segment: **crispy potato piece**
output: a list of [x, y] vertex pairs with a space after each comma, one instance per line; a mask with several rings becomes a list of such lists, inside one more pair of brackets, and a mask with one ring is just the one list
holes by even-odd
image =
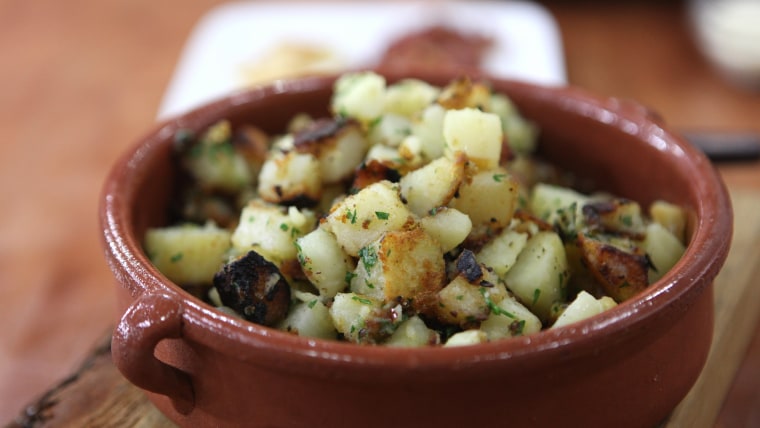
[[479, 323], [487, 319], [493, 308], [494, 304], [499, 302], [507, 296], [507, 291], [495, 275], [485, 266], [477, 262], [474, 254], [468, 250], [464, 250], [457, 259], [455, 264], [457, 272], [455, 277], [438, 294], [439, 303], [436, 309], [436, 316], [442, 323], [458, 325], [463, 328], [477, 327]]
[[581, 250], [584, 263], [608, 295], [612, 297], [616, 302], [622, 302], [643, 290], [649, 285], [648, 278], [649, 263], [646, 256], [626, 251], [617, 246], [594, 239], [581, 233], [578, 237], [578, 244]]
[[304, 154], [296, 152], [278, 152], [267, 159], [263, 165], [258, 178], [258, 192], [260, 197], [268, 202], [284, 205], [292, 205], [306, 207], [317, 205], [321, 197], [320, 163], [312, 154]]
[[489, 87], [482, 83], [478, 82], [473, 82], [469, 77], [463, 77], [451, 81], [449, 84], [442, 89], [437, 99], [438, 104], [447, 109], [461, 109], [468, 108], [490, 110], [491, 92]]
[[686, 228], [687, 218], [685, 210], [680, 206], [661, 200], [659, 200], [652, 203], [649, 208], [649, 214], [654, 222], [661, 224], [669, 231], [682, 243], [686, 244]]
[[293, 144], [295, 150], [300, 153], [307, 153], [313, 155], [319, 162], [319, 171], [322, 182], [329, 184], [338, 182], [350, 177], [355, 168], [361, 164], [369, 147], [369, 143], [362, 132], [360, 124], [353, 120], [342, 118], [322, 119], [315, 121], [294, 135]]
[[385, 301], [408, 302], [415, 311], [422, 313], [430, 313], [435, 306], [437, 293], [444, 285], [446, 273], [442, 250], [437, 242], [420, 228], [415, 228], [410, 230], [400, 231], [390, 231], [384, 234], [376, 241], [362, 248], [358, 253], [359, 259], [354, 277], [351, 281], [351, 291]]
[[620, 198], [615, 198], [598, 201], [591, 201], [585, 204], [582, 208], [584, 219], [587, 226], [592, 230], [598, 230], [604, 233], [611, 232], [633, 237], [639, 238], [643, 237], [645, 230], [645, 225], [640, 206], [637, 202]]
[[290, 304], [290, 286], [276, 266], [254, 251], [250, 251], [240, 258], [224, 266], [222, 270], [215, 275], [213, 281], [223, 304], [233, 309], [242, 315], [246, 319], [252, 322], [268, 326], [273, 326], [281, 321], [287, 316]]

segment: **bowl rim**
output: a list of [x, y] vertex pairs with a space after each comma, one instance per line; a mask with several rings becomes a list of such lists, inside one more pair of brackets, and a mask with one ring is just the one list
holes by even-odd
[[[133, 233], [130, 203], [134, 195], [125, 191], [134, 171], [178, 129], [190, 123], [224, 117], [225, 112], [284, 93], [296, 93], [323, 90], [337, 75], [284, 80], [234, 93], [158, 124], [118, 160], [107, 177], [101, 196], [100, 218], [106, 255], [117, 279], [135, 298], [144, 293], [160, 293], [181, 301], [183, 308], [183, 336], [232, 356], [286, 370], [294, 370], [293, 359], [324, 367], [372, 367], [401, 374], [410, 371], [438, 373], [443, 369], [479, 369], [483, 375], [496, 365], [504, 368], [506, 361], [514, 361], [521, 371], [547, 362], [576, 358], [633, 338], [639, 330], [652, 328], [668, 307], [675, 305], [687, 308], [712, 281], [727, 257], [733, 226], [732, 208], [726, 187], [710, 161], [681, 137], [670, 131], [654, 116], [637, 104], [599, 96], [573, 86], [552, 87], [479, 75], [501, 86], [534, 91], [536, 96], [554, 100], [553, 104], [574, 114], [598, 120], [612, 116], [619, 119], [610, 125], [620, 127], [624, 121], [641, 125], [629, 132], [647, 144], [682, 160], [682, 165], [695, 179], [698, 202], [693, 208], [696, 220], [691, 241], [681, 259], [669, 272], [639, 295], [591, 318], [576, 323], [526, 336], [461, 347], [402, 348], [360, 345], [299, 336], [258, 325], [227, 315], [189, 294], [163, 276], [150, 262]], [[403, 77], [381, 72], [392, 80]], [[695, 258], [705, 263], [686, 263]], [[418, 76], [429, 81], [436, 76]]]

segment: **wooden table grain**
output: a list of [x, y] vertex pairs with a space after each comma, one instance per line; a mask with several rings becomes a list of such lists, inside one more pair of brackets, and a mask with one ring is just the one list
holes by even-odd
[[[0, 137], [0, 202], [0, 321], [4, 327], [0, 336], [0, 421], [10, 421], [78, 367], [117, 318], [111, 289], [112, 279], [103, 259], [96, 214], [100, 187], [111, 162], [152, 125], [159, 103], [189, 33], [204, 13], [221, 1], [81, 0], [0, 0]], [[723, 80], [696, 50], [680, 1], [609, 2], [605, 1], [543, 1], [555, 17], [562, 31], [569, 82], [605, 95], [634, 99], [659, 112], [676, 129], [760, 130], [760, 94], [739, 89]], [[760, 334], [755, 326], [754, 339], [739, 356], [735, 375], [731, 374], [726, 397], [713, 426], [760, 426]], [[760, 163], [720, 164], [719, 169], [731, 191], [760, 191]], [[760, 262], [757, 244], [747, 250]], [[760, 303], [748, 305], [756, 314]], [[99, 361], [107, 369], [107, 359]]]

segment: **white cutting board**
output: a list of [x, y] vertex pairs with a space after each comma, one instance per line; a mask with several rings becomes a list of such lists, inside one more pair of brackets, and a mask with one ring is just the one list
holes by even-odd
[[561, 85], [567, 82], [560, 34], [552, 15], [540, 5], [525, 1], [438, 1], [419, 2], [241, 2], [224, 4], [209, 11], [198, 23], [188, 40], [161, 104], [158, 115], [161, 119], [175, 115], [245, 87], [247, 83], [243, 70], [275, 46], [284, 43], [306, 43], [324, 46], [336, 54], [348, 68], [375, 64], [390, 42], [403, 35], [435, 25], [444, 25], [467, 34], [478, 34], [493, 38], [494, 45], [484, 60], [483, 68], [494, 76], [512, 78], [547, 85]]

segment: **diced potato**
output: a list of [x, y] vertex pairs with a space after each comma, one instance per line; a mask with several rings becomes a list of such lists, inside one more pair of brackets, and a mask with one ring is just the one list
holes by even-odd
[[551, 306], [555, 302], [563, 299], [564, 289], [568, 275], [567, 262], [563, 244], [556, 232], [542, 231], [532, 236], [527, 242], [525, 247], [510, 270], [506, 274], [505, 281], [508, 287], [520, 300], [526, 306], [543, 321], [549, 318]]
[[587, 292], [581, 291], [558, 318], [551, 328], [560, 327], [591, 317], [618, 305], [613, 299], [607, 296], [597, 299]]
[[443, 136], [446, 144], [444, 152], [445, 156], [455, 160], [457, 152], [464, 152], [470, 160], [482, 169], [495, 169], [499, 164], [501, 154], [503, 133], [500, 120], [497, 115], [472, 108], [467, 108], [459, 110], [450, 110], [446, 112], [443, 121]]
[[662, 200], [653, 202], [649, 209], [649, 213], [653, 221], [659, 223], [672, 233], [677, 238], [683, 243], [685, 243], [685, 234], [687, 219], [686, 213], [682, 207]]
[[408, 117], [412, 117], [427, 106], [434, 102], [440, 92], [440, 89], [421, 80], [415, 79], [405, 79], [387, 87], [385, 98], [385, 111], [401, 115]]
[[465, 177], [465, 167], [466, 159], [463, 155], [455, 160], [441, 157], [414, 171], [410, 172], [401, 178], [399, 183], [401, 196], [411, 211], [419, 216], [423, 216], [429, 213], [431, 209], [446, 205], [454, 196]]
[[480, 330], [486, 333], [489, 340], [495, 340], [532, 334], [541, 331], [542, 324], [538, 317], [518, 301], [512, 297], [508, 296], [500, 301], [491, 311], [487, 319], [481, 323]]
[[358, 256], [359, 250], [378, 238], [387, 231], [400, 230], [411, 225], [413, 221], [410, 212], [400, 199], [396, 186], [387, 181], [381, 181], [371, 185], [337, 203], [321, 225], [335, 235], [338, 242], [348, 254], [354, 257]]
[[425, 216], [420, 219], [420, 223], [423, 229], [431, 236], [438, 241], [444, 253], [448, 252], [455, 248], [465, 240], [472, 229], [472, 223], [469, 216], [453, 208], [441, 207], [430, 211], [429, 215]]
[[416, 136], [420, 142], [421, 152], [425, 159], [430, 160], [443, 156], [444, 151], [443, 122], [446, 111], [443, 107], [438, 104], [433, 104], [424, 109], [419, 117], [413, 122], [412, 129], [412, 135]]
[[684, 253], [685, 247], [677, 237], [662, 225], [659, 223], [650, 223], [646, 229], [646, 237], [643, 243], [643, 247], [651, 262], [655, 269], [650, 269], [648, 273], [648, 278], [650, 283], [657, 281], [675, 265]]
[[360, 124], [356, 121], [343, 118], [323, 119], [316, 121], [295, 135], [293, 142], [293, 148], [300, 153], [309, 153], [319, 160], [319, 177], [323, 183], [330, 184], [337, 183], [350, 177], [354, 170], [362, 163], [370, 145], [368, 140], [364, 135]]
[[481, 343], [485, 343], [488, 341], [487, 334], [481, 330], [473, 329], [471, 330], [467, 330], [456, 333], [449, 338], [444, 345], [444, 347], [465, 346], [473, 345]]
[[539, 183], [534, 186], [530, 197], [529, 204], [530, 212], [548, 223], [553, 224], [563, 219], [559, 217], [563, 214], [574, 218], [568, 219], [571, 226], [579, 227], [582, 223], [583, 215], [583, 207], [590, 199], [589, 197], [569, 188], [543, 183]]
[[462, 183], [456, 196], [450, 201], [449, 206], [458, 210], [468, 215], [474, 225], [487, 225], [497, 228], [502, 228], [508, 226], [515, 211], [518, 201], [518, 189], [519, 185], [509, 173], [504, 168], [494, 168], [494, 169], [478, 172], [472, 177], [471, 181]]
[[538, 129], [535, 125], [523, 118], [518, 112], [516, 107], [508, 97], [503, 94], [492, 94], [490, 102], [490, 111], [497, 114], [501, 119], [504, 132], [509, 147], [515, 152], [522, 155], [527, 155], [535, 152]]
[[296, 260], [297, 250], [295, 244], [296, 239], [313, 230], [316, 220], [313, 212], [306, 210], [299, 210], [294, 207], [288, 208], [267, 203], [261, 200], [255, 199], [242, 209], [239, 223], [231, 238], [233, 246], [237, 253], [242, 254], [250, 250], [254, 250], [272, 262], [279, 265], [288, 260]]
[[590, 201], [583, 206], [584, 219], [587, 225], [591, 227], [598, 227], [602, 230], [630, 235], [643, 235], [645, 226], [644, 220], [640, 206], [637, 202], [625, 199], [620, 199], [610, 198], [597, 201]]
[[442, 250], [437, 242], [420, 228], [416, 228], [406, 231], [389, 231], [376, 240], [358, 251], [359, 260], [354, 276], [351, 281], [351, 291], [388, 302], [395, 301], [399, 298], [411, 302], [412, 307], [423, 313], [430, 312], [436, 301], [436, 294], [444, 285], [446, 273]]
[[334, 236], [323, 228], [319, 227], [296, 240], [297, 254], [298, 260], [306, 277], [318, 290], [322, 299], [331, 298], [347, 287], [350, 279], [349, 273], [354, 270], [354, 262], [338, 244]]
[[199, 187], [205, 190], [220, 190], [228, 192], [239, 191], [254, 182], [254, 177], [244, 156], [237, 152], [228, 138], [221, 140], [203, 140], [194, 145], [183, 158], [182, 162], [186, 169], [190, 171], [197, 181]]
[[474, 82], [470, 79], [465, 77], [453, 80], [441, 90], [437, 100], [438, 103], [447, 109], [460, 109], [469, 108], [483, 110], [490, 110], [491, 91], [488, 86], [480, 82]]
[[333, 324], [338, 332], [342, 334], [348, 340], [356, 343], [363, 342], [365, 338], [362, 335], [362, 330], [366, 328], [369, 321], [373, 318], [375, 311], [381, 309], [381, 303], [369, 297], [353, 293], [338, 293], [329, 309], [329, 313]]
[[371, 144], [381, 144], [393, 147], [398, 147], [404, 139], [411, 134], [412, 123], [408, 118], [398, 114], [388, 113], [384, 113], [377, 121], [372, 123], [369, 133], [369, 140]]
[[625, 244], [630, 244], [625, 241], [602, 241], [603, 236], [593, 236], [582, 234], [578, 236], [578, 243], [583, 259], [583, 263], [588, 269], [606, 293], [619, 302], [626, 300], [646, 288], [649, 283], [647, 276], [649, 264], [643, 254], [637, 253], [635, 247], [626, 248]]
[[386, 93], [386, 80], [378, 74], [369, 72], [344, 73], [335, 83], [331, 107], [333, 112], [344, 117], [354, 117], [367, 124], [368, 124], [381, 115], [385, 107]]
[[263, 165], [258, 180], [258, 191], [261, 198], [269, 202], [284, 205], [302, 201], [311, 201], [315, 203], [320, 200], [321, 192], [320, 166], [318, 160], [310, 154], [303, 154], [295, 152], [278, 153], [270, 156]]
[[452, 281], [443, 288], [438, 294], [439, 303], [436, 309], [438, 319], [445, 323], [455, 324], [467, 329], [486, 319], [492, 311], [492, 305], [499, 302], [507, 296], [507, 292], [496, 276], [483, 265], [479, 264], [471, 251], [465, 250], [458, 258], [456, 264], [457, 274]]
[[480, 262], [491, 268], [499, 277], [503, 279], [508, 271], [514, 264], [518, 256], [525, 246], [528, 239], [528, 234], [508, 229], [505, 230], [488, 242], [476, 255], [476, 259]]
[[334, 326], [328, 309], [316, 295], [309, 293], [294, 291], [295, 302], [291, 307], [286, 318], [277, 325], [278, 329], [294, 333], [300, 336], [312, 337], [326, 339], [335, 339], [337, 336], [337, 332]]
[[388, 346], [401, 347], [416, 347], [434, 345], [440, 343], [440, 338], [437, 332], [427, 327], [420, 317], [415, 315], [400, 324], [396, 330], [384, 344]]
[[405, 170], [411, 170], [419, 167], [423, 165], [425, 161], [422, 154], [422, 144], [418, 137], [414, 135], [409, 135], [402, 140], [398, 148], [398, 152], [403, 164], [406, 166]]
[[214, 275], [221, 267], [225, 261], [227, 253], [230, 248], [230, 232], [210, 223], [204, 226], [190, 225], [173, 226], [149, 229], [145, 236], [144, 249], [154, 265], [169, 279], [177, 284], [185, 286], [200, 285], [211, 285]]

